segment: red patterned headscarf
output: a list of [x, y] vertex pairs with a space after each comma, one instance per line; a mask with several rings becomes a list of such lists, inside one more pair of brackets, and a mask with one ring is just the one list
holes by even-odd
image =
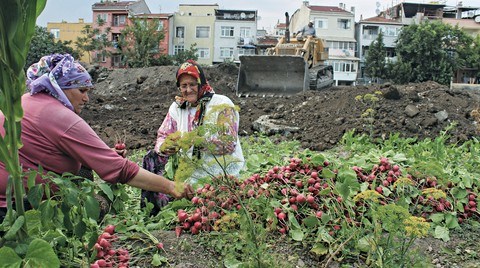
[[[206, 105], [211, 99], [215, 93], [213, 89], [209, 84], [205, 77], [205, 74], [203, 70], [200, 65], [193, 60], [188, 60], [182, 64], [176, 73], [176, 84], [178, 88], [180, 85], [179, 79], [181, 75], [186, 74], [190, 75], [196, 79], [199, 86], [198, 94], [197, 99], [197, 109], [194, 120], [194, 127], [198, 126], [202, 124], [205, 111]], [[180, 96], [176, 96], [175, 100], [179, 107], [183, 109], [191, 105], [184, 98]]]

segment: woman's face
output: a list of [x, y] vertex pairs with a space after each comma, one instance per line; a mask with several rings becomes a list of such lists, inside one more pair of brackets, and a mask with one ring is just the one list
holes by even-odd
[[180, 76], [179, 80], [180, 90], [183, 98], [187, 101], [192, 104], [196, 104], [196, 103], [198, 99], [198, 84], [196, 79], [192, 76], [187, 74], [184, 74]]
[[89, 100], [88, 93], [92, 88], [74, 88], [65, 90], [63, 91], [72, 105], [76, 114], [80, 114], [85, 105]]

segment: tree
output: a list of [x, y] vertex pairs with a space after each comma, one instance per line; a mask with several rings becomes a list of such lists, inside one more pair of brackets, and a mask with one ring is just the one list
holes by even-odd
[[[77, 45], [78, 53], [81, 55], [87, 51], [89, 56], [89, 61], [92, 62], [91, 55], [93, 52], [97, 52], [97, 55], [101, 55], [105, 57], [110, 56], [109, 48], [111, 47], [111, 43], [108, 38], [111, 28], [107, 27], [104, 32], [100, 32], [100, 29], [96, 28], [94, 29], [89, 25], [85, 25], [81, 32], [86, 36], [81, 37], [77, 37], [75, 44]], [[99, 59], [98, 56], [92, 61], [97, 63]]]
[[465, 66], [467, 56], [471, 48], [473, 39], [456, 26], [454, 27], [438, 21], [431, 22], [427, 21], [420, 24], [409, 25], [403, 28], [397, 40], [396, 50], [399, 64], [405, 65], [394, 69], [411, 70], [411, 74], [407, 82], [414, 82], [435, 81], [442, 84], [449, 84], [454, 72], [459, 68]]
[[127, 65], [131, 67], [146, 67], [151, 66], [155, 58], [159, 56], [160, 52], [159, 46], [160, 41], [164, 39], [165, 35], [163, 30], [159, 30], [159, 20], [148, 20], [144, 18], [134, 18], [131, 25], [122, 30], [122, 34], [117, 47], [122, 51], [122, 55]]
[[376, 40], [372, 41], [371, 45], [369, 47], [368, 52], [366, 58], [366, 66], [365, 71], [368, 76], [372, 78], [377, 82], [379, 78], [385, 78], [386, 74], [386, 49], [383, 42], [383, 34], [381, 31], [377, 36]]
[[85, 25], [81, 32], [84, 36], [79, 36], [75, 42], [75, 44], [77, 47], [78, 52], [80, 56], [81, 57], [84, 53], [88, 53], [89, 64], [91, 61], [92, 63], [91, 57], [91, 53], [89, 52], [93, 52], [95, 50], [95, 46], [94, 46], [92, 41], [93, 37], [92, 32], [93, 34], [93, 28], [89, 25]]
[[472, 68], [477, 70], [476, 76], [480, 78], [480, 35], [477, 35], [474, 40], [466, 59], [465, 62], [466, 67]]
[[74, 48], [70, 47], [71, 41], [55, 41], [54, 35], [48, 32], [46, 27], [35, 26], [35, 31], [31, 41], [30, 47], [27, 56], [26, 63], [24, 69], [28, 68], [32, 64], [38, 62], [42, 56], [57, 53], [65, 54], [66, 53], [71, 54], [76, 60], [79, 56], [79, 54]]

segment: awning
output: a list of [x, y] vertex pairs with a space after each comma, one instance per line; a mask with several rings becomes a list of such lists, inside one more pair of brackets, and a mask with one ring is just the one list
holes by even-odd
[[329, 56], [328, 60], [341, 60], [356, 61], [360, 61], [360, 58], [351, 56]]
[[236, 47], [239, 47], [237, 48], [250, 49], [254, 49], [257, 47], [254, 45], [240, 45]]

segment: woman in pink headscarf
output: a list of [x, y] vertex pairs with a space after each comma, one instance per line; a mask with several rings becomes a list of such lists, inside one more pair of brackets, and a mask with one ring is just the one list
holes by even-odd
[[[59, 174], [67, 172], [74, 174], [78, 173], [82, 165], [90, 167], [104, 180], [111, 183], [125, 183], [142, 189], [161, 192], [171, 195], [176, 198], [193, 197], [193, 190], [191, 186], [186, 184], [182, 192], [175, 192], [173, 182], [139, 167], [136, 163], [128, 160], [121, 156], [125, 152], [117, 152], [113, 150], [102, 141], [93, 130], [79, 115], [85, 104], [89, 101], [88, 92], [93, 89], [91, 78], [87, 71], [68, 54], [56, 54], [45, 56], [27, 70], [27, 86], [30, 91], [22, 96], [22, 106], [24, 114], [21, 124], [22, 128], [21, 139], [23, 146], [19, 151], [20, 162], [24, 171], [37, 170], [40, 165], [45, 172], [53, 172]], [[6, 191], [8, 175], [4, 163], [0, 162], [0, 210], [5, 211], [6, 203]], [[5, 118], [0, 112], [0, 135], [5, 136], [3, 125]], [[38, 176], [35, 183], [44, 183], [42, 177]]]

